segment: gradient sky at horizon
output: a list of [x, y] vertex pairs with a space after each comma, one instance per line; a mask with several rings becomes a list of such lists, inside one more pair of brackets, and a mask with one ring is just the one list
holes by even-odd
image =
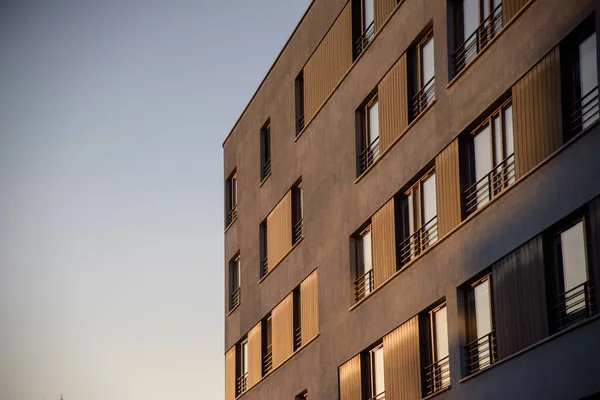
[[91, 0], [20, 1], [0, 0], [0, 399], [14, 400], [73, 399], [96, 400], [223, 399], [223, 202], [222, 143], [309, 4], [311, 0], [235, 0], [225, 1]]

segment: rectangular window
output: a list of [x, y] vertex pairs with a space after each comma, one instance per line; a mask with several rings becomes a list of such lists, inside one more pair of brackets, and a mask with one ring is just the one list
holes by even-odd
[[402, 198], [401, 221], [400, 264], [402, 266], [409, 262], [438, 240], [437, 218], [437, 209], [436, 180], [435, 171], [431, 170], [405, 193]]
[[490, 365], [496, 361], [496, 346], [495, 333], [493, 329], [493, 314], [492, 309], [490, 275], [487, 276], [474, 283], [468, 292], [467, 297], [468, 311], [467, 315], [468, 327], [468, 343], [465, 350], [467, 361], [467, 373], [471, 374], [484, 368]]
[[303, 237], [303, 197], [302, 182], [300, 182], [292, 188], [292, 243], [293, 245], [299, 242]]
[[238, 346], [237, 363], [237, 385], [236, 396], [243, 394], [247, 390], [248, 368], [248, 340], [244, 339]]
[[426, 331], [430, 336], [423, 339], [426, 344], [427, 362], [428, 366], [424, 369], [424, 397], [450, 386], [450, 373], [447, 316], [446, 304], [442, 304], [427, 313], [426, 320], [427, 327]]
[[589, 224], [587, 215], [570, 218], [558, 229], [553, 233], [554, 277], [554, 302], [551, 306], [551, 314], [554, 320], [554, 330], [559, 330], [590, 317], [595, 314], [594, 296], [594, 281], [591, 274], [589, 250], [588, 251]]
[[261, 128], [260, 135], [260, 159], [261, 157], [260, 173], [261, 181], [265, 180], [271, 173], [271, 152], [270, 148], [271, 144], [270, 133], [271, 128], [270, 125], [270, 121], [266, 121], [268, 122]]
[[239, 306], [240, 302], [240, 288], [241, 284], [240, 280], [241, 274], [241, 267], [240, 258], [239, 254], [229, 263], [230, 289], [230, 311], [232, 311]]
[[266, 275], [268, 271], [267, 245], [267, 224], [266, 220], [261, 223], [259, 230], [260, 258], [260, 276], [262, 277]]
[[225, 225], [228, 226], [232, 224], [236, 220], [237, 216], [237, 201], [238, 197], [237, 182], [237, 174], [234, 170], [234, 172], [226, 181], [225, 187], [226, 191], [226, 206], [225, 204], [226, 218]]
[[370, 400], [385, 400], [385, 390], [384, 367], [384, 356], [383, 345], [381, 344], [374, 349], [370, 351], [369, 356], [370, 354], [371, 390], [371, 395]]
[[303, 130], [305, 126], [304, 103], [304, 77], [302, 70], [295, 80], [295, 100], [296, 108], [295, 106], [296, 124], [296, 136]]
[[434, 40], [433, 33], [431, 29], [423, 38], [416, 47], [412, 62], [414, 71], [412, 73], [413, 84], [410, 115], [412, 121], [424, 111], [428, 106], [432, 104], [435, 99]]
[[563, 89], [566, 109], [565, 114], [565, 141], [570, 140], [573, 136], [595, 124], [599, 119], [598, 83], [597, 44], [593, 16], [582, 23], [580, 27], [561, 44], [561, 51], [563, 73]]
[[302, 346], [301, 316], [301, 294], [300, 289], [298, 286], [293, 292], [293, 316], [294, 338], [294, 352]]
[[375, 32], [374, 19], [375, 15], [374, 4], [375, 0], [353, 0], [352, 8], [353, 14], [353, 27], [354, 49], [354, 60], [361, 54], [372, 39]]
[[273, 367], [272, 358], [272, 319], [270, 314], [267, 318], [262, 321], [261, 334], [262, 332], [262, 346], [263, 352], [262, 356], [263, 364], [263, 377], [271, 371]]
[[468, 187], [464, 193], [464, 210], [466, 216], [474, 212], [515, 181], [515, 170], [512, 105], [509, 100], [495, 111], [480, 125], [472, 132], [468, 139]]
[[360, 150], [358, 164], [359, 162], [359, 175], [369, 168], [380, 155], [379, 132], [379, 115], [378, 98], [376, 94], [368, 100], [364, 106], [359, 111], [359, 122], [360, 126], [358, 130], [360, 135]]
[[503, 26], [502, 13], [502, 4], [501, 0], [457, 0], [452, 2], [452, 7], [454, 11], [454, 25], [455, 49], [452, 55], [452, 71], [454, 76], [470, 63], [475, 56], [496, 36]]
[[370, 294], [374, 287], [373, 275], [372, 254], [371, 226], [369, 224], [358, 236], [355, 241], [356, 247], [357, 273], [357, 278], [355, 282], [355, 300], [358, 301]]

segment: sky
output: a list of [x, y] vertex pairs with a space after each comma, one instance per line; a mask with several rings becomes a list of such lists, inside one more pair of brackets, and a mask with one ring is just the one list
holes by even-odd
[[82, 400], [224, 399], [223, 191], [222, 143], [309, 4], [309, 0], [38, 0], [0, 0], [0, 399], [13, 400]]

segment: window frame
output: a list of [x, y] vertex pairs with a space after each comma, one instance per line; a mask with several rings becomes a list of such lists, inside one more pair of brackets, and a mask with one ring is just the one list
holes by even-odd
[[375, 358], [375, 354], [377, 351], [381, 351], [382, 357], [385, 359], [383, 344], [384, 343], [380, 342], [368, 351], [369, 363], [369, 368], [370, 386], [369, 384], [370, 399], [374, 400], [379, 398], [380, 395], [385, 394], [385, 372], [383, 377], [384, 387], [383, 392], [375, 393], [376, 389], [375, 384], [377, 377], [376, 373]]
[[[239, 297], [236, 305], [233, 304], [233, 295], [235, 291], [241, 289], [241, 259], [239, 251], [229, 262], [229, 312], [233, 311], [239, 307], [241, 299]], [[234, 280], [235, 276], [237, 283], [236, 287]]]
[[227, 228], [234, 223], [237, 219], [238, 194], [237, 169], [235, 169], [226, 180], [225, 186], [226, 190], [225, 209], [226, 214], [225, 217], [225, 224]]
[[[467, 345], [477, 342], [485, 336], [491, 335], [495, 336], [495, 328], [496, 324], [495, 319], [493, 282], [492, 272], [487, 272], [481, 277], [477, 279], [468, 285], [465, 295], [466, 315], [466, 337]], [[480, 336], [477, 332], [477, 315], [475, 301], [475, 288], [486, 281], [488, 282], [488, 296], [490, 332], [484, 336]], [[467, 376], [475, 373], [489, 367], [497, 361], [497, 354], [493, 349], [488, 349], [489, 357], [488, 363], [480, 366], [481, 358], [476, 360], [477, 368], [471, 368], [475, 363], [470, 360], [467, 351], [467, 358], [466, 363], [467, 371]], [[485, 349], [483, 352], [478, 349], [477, 354], [485, 353]]]
[[[427, 32], [419, 42], [417, 46], [417, 71], [418, 69], [417, 78], [417, 93], [424, 89], [425, 85], [430, 82], [424, 82], [424, 75], [423, 64], [424, 66], [423, 57], [423, 49], [430, 40], [434, 40], [434, 36], [433, 27], [427, 31]], [[434, 73], [432, 79], [433, 81], [435, 78], [435, 54], [433, 58], [434, 64], [432, 66]], [[434, 48], [435, 50], [435, 43]]]
[[356, 279], [361, 277], [368, 272], [365, 268], [364, 247], [363, 240], [364, 242], [364, 237], [367, 233], [371, 234], [369, 236], [371, 243], [370, 247], [371, 251], [370, 257], [371, 261], [371, 270], [373, 269], [372, 250], [372, 225], [370, 220], [368, 224], [364, 229], [363, 228], [360, 232], [357, 237], [356, 255], [357, 263], [357, 274]]
[[261, 182], [267, 179], [271, 174], [271, 123], [269, 118], [261, 129], [260, 132], [260, 174]]

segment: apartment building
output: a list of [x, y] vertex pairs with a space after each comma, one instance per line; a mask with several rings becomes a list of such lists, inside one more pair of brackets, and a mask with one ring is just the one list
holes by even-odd
[[600, 121], [598, 97], [598, 35], [600, 2], [596, 0], [314, 0], [224, 142], [225, 399], [405, 400], [410, 399], [581, 399], [600, 395], [600, 320], [597, 300], [600, 295]]

